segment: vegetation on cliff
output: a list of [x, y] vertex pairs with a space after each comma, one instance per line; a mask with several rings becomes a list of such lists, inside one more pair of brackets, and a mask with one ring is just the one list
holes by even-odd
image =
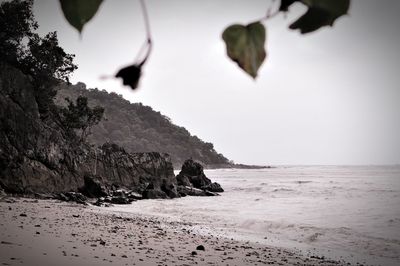
[[[73, 140], [78, 144], [87, 140], [96, 146], [99, 146], [106, 142], [116, 143], [130, 152], [151, 152], [156, 151], [170, 154], [174, 167], [179, 168], [187, 158], [193, 158], [208, 166], [225, 166], [230, 164], [222, 154], [218, 154], [211, 143], [205, 142], [196, 136], [192, 136], [185, 128], [173, 124], [169, 118], [155, 111], [151, 107], [136, 103], [132, 104], [116, 94], [94, 89], [88, 90], [81, 84], [69, 85], [69, 76], [77, 67], [73, 61], [74, 55], [66, 53], [59, 45], [56, 32], [51, 32], [43, 37], [34, 32], [39, 27], [33, 16], [32, 9], [33, 1], [7, 1], [1, 4], [0, 35], [0, 50], [1, 60], [21, 71], [32, 78], [33, 91], [41, 120], [48, 125], [57, 127], [66, 139]], [[57, 100], [58, 105], [53, 101], [57, 94]], [[104, 114], [105, 119], [101, 121]]]
[[172, 164], [165, 155], [157, 153], [128, 153], [117, 145], [105, 144], [100, 147], [91, 147], [83, 141], [91, 127], [99, 121], [103, 113], [102, 107], [89, 107], [87, 99], [81, 96], [76, 101], [69, 101], [66, 107], [57, 106], [54, 102], [57, 86], [68, 82], [68, 76], [76, 67], [72, 61], [73, 56], [68, 54], [59, 46], [56, 33], [50, 33], [42, 38], [33, 31], [38, 27], [32, 15], [32, 1], [13, 1], [0, 3], [0, 189], [10, 193], [17, 193], [21, 194], [75, 192], [84, 187], [84, 177], [95, 178], [106, 187], [117, 188], [122, 187], [142, 193], [150, 184], [153, 189], [152, 197], [161, 196], [168, 192], [167, 196], [172, 197], [177, 195]]
[[180, 168], [184, 161], [189, 158], [196, 160], [209, 167], [224, 167], [229, 166], [229, 161], [221, 154], [216, 152], [212, 143], [206, 142], [197, 137], [192, 135], [183, 127], [177, 126], [166, 116], [140, 103], [131, 103], [116, 93], [109, 93], [104, 90], [92, 89], [87, 89], [84, 83], [79, 83], [75, 85], [65, 85], [59, 86], [56, 101], [59, 105], [66, 105], [65, 98], [76, 99], [80, 96], [88, 97], [89, 101], [89, 105], [99, 105], [104, 107], [104, 119], [97, 125], [93, 127], [92, 133], [88, 138], [89, 142], [98, 145], [107, 142], [113, 142], [124, 148], [130, 152], [147, 152], [156, 151], [169, 154], [173, 163], [175, 168]]

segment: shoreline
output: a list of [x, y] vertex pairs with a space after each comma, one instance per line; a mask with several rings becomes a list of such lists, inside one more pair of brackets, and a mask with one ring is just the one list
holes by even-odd
[[101, 207], [89, 206], [52, 200], [40, 200], [25, 198], [5, 197], [0, 202], [0, 264], [5, 265], [121, 265], [281, 265], [349, 265], [348, 262], [331, 260], [323, 257], [304, 255], [292, 250], [248, 242], [229, 239], [219, 236], [208, 236], [196, 234], [195, 230], [188, 229], [193, 225], [189, 223], [167, 221], [160, 217], [147, 217], [143, 215], [128, 213], [112, 213]]

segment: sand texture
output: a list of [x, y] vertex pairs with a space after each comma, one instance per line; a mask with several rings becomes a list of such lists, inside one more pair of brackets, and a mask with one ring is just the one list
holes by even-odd
[[0, 203], [0, 265], [150, 265], [303, 265], [343, 265], [347, 263], [334, 261], [314, 256], [308, 257], [289, 250], [247, 242], [242, 242], [222, 237], [195, 234], [190, 228], [191, 224], [176, 222], [170, 222], [160, 218], [140, 216], [135, 214], [119, 213], [111, 213], [104, 207], [87, 206], [51, 200], [40, 200], [8, 197], [2, 199]]

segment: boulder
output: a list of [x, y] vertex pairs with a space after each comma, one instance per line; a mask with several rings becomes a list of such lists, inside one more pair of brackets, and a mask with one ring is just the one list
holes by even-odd
[[216, 182], [214, 182], [204, 187], [201, 188], [204, 190], [206, 190], [212, 192], [224, 192], [224, 191], [220, 184]]
[[[187, 187], [192, 187], [206, 191], [213, 192], [222, 192], [224, 191], [220, 185], [220, 184], [211, 181], [204, 173], [202, 165], [196, 162], [191, 159], [187, 159], [184, 163], [180, 172], [176, 178], [178, 186]], [[185, 192], [185, 189], [180, 188], [179, 194], [184, 195], [191, 195]]]
[[164, 192], [160, 190], [152, 189], [147, 189], [142, 193], [143, 199], [164, 199], [168, 198], [167, 194]]
[[145, 153], [128, 153], [122, 148], [114, 144], [108, 143], [96, 148], [78, 141], [71, 136], [59, 123], [57, 114], [50, 112], [44, 116], [39, 110], [32, 78], [4, 62], [0, 62], [0, 185], [7, 193], [28, 194], [55, 194], [80, 191], [90, 197], [104, 196], [114, 190], [113, 186], [126, 188], [141, 194], [149, 183], [154, 184], [154, 189], [164, 193], [169, 197], [179, 196], [176, 190], [177, 184], [172, 164], [168, 155], [155, 152]]
[[189, 179], [188, 176], [187, 176], [183, 174], [178, 174], [176, 177], [178, 185], [187, 186], [192, 186], [192, 184]]
[[129, 204], [131, 202], [127, 196], [126, 192], [124, 190], [118, 189], [120, 190], [113, 191], [112, 194], [111, 199], [109, 201], [110, 203], [117, 204]]
[[102, 182], [101, 183], [100, 179], [93, 176], [85, 175], [84, 178], [84, 186], [85, 187], [81, 188], [81, 192], [87, 196], [93, 198], [103, 197], [108, 195], [109, 194], [106, 188]]
[[218, 194], [213, 192], [208, 191], [188, 186], [178, 186], [178, 193], [179, 193], [181, 197], [190, 196], [218, 196]]
[[70, 202], [75, 202], [81, 204], [87, 204], [87, 199], [83, 194], [76, 192], [65, 192], [67, 193], [62, 193], [58, 194], [57, 198], [60, 200]]
[[139, 193], [132, 191], [131, 191], [127, 193], [127, 197], [131, 200], [133, 201], [135, 200], [139, 200], [143, 199], [143, 195]]

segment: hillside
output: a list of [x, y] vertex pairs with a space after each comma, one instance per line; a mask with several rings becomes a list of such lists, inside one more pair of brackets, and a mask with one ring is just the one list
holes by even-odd
[[140, 103], [131, 103], [116, 93], [109, 93], [104, 90], [100, 91], [96, 89], [86, 89], [86, 85], [82, 83], [78, 83], [75, 85], [62, 85], [58, 87], [58, 91], [55, 102], [60, 105], [65, 104], [65, 97], [75, 100], [80, 95], [88, 97], [90, 106], [99, 105], [105, 108], [104, 118], [100, 123], [93, 128], [92, 133], [87, 140], [96, 145], [100, 145], [106, 142], [112, 142], [117, 144], [130, 152], [147, 152], [156, 151], [169, 154], [175, 168], [180, 168], [182, 164], [186, 159], [191, 158], [199, 162], [208, 167], [230, 167], [229, 160], [221, 154], [216, 152], [212, 143], [205, 142], [196, 136], [191, 135], [185, 128], [173, 124], [168, 117]]

